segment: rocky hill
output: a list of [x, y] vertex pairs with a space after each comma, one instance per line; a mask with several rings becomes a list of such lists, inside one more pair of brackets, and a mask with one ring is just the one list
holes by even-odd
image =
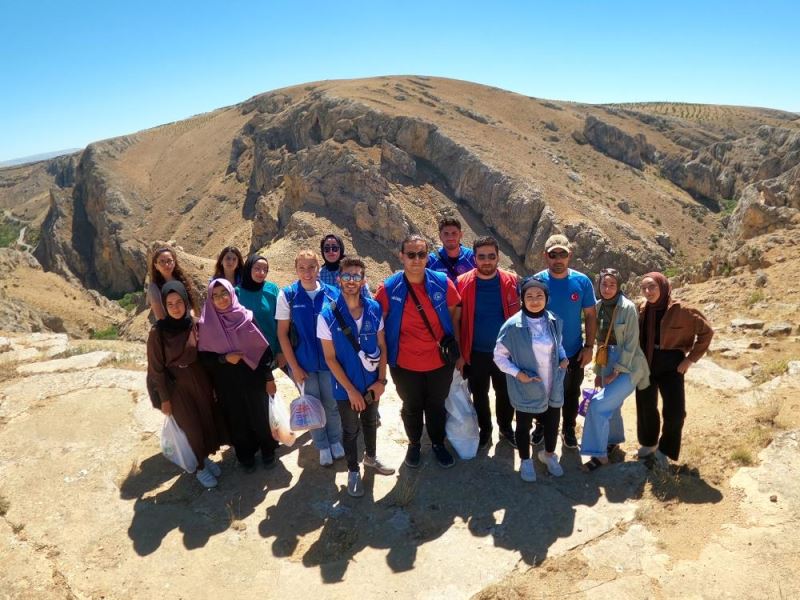
[[342, 232], [351, 250], [368, 257], [374, 280], [396, 269], [396, 244], [411, 231], [435, 238], [437, 216], [456, 214], [466, 223], [467, 239], [490, 232], [501, 238], [507, 265], [525, 273], [539, 268], [543, 242], [552, 232], [563, 231], [576, 241], [576, 266], [592, 272], [612, 263], [627, 275], [700, 264], [690, 276], [697, 281], [737, 266], [760, 266], [758, 256], [742, 248], [742, 240], [796, 224], [800, 210], [800, 116], [768, 109], [671, 104], [590, 105], [544, 100], [462, 81], [410, 76], [313, 83], [271, 92], [210, 113], [88, 146], [81, 154], [0, 171], [0, 206], [42, 230], [35, 255], [44, 268], [113, 298], [142, 289], [151, 241], [174, 239], [187, 254], [208, 259], [230, 242], [249, 250], [263, 249], [274, 262], [273, 275], [280, 281], [291, 279], [291, 256], [300, 245], [315, 245], [322, 231]]

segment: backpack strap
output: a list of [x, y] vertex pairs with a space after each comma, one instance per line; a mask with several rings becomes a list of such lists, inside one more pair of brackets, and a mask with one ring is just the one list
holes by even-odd
[[355, 337], [351, 327], [348, 326], [345, 321], [343, 316], [339, 310], [338, 306], [332, 300], [330, 307], [342, 331], [347, 338], [357, 355], [361, 350], [360, 345]]

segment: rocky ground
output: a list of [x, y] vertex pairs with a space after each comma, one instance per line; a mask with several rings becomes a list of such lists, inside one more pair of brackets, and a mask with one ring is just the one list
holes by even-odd
[[[800, 514], [799, 439], [800, 363], [789, 361], [782, 373], [758, 386], [738, 372], [706, 359], [690, 371], [686, 446], [681, 464], [666, 472], [652, 472], [635, 460], [634, 403], [625, 404], [627, 441], [610, 466], [590, 475], [580, 472], [574, 451], [561, 452], [566, 475], [556, 480], [539, 468], [536, 484], [524, 484], [513, 470], [518, 462], [509, 446], [497, 441], [491, 450], [442, 472], [426, 454], [423, 469], [390, 477], [366, 476], [367, 496], [357, 501], [345, 495], [346, 467], [320, 468], [307, 434], [294, 447], [281, 449], [279, 468], [248, 475], [238, 470], [229, 449], [218, 456], [224, 472], [218, 489], [205, 492], [190, 475], [182, 474], [159, 453], [158, 435], [163, 417], [150, 407], [145, 391], [143, 346], [139, 343], [71, 341], [64, 334], [30, 334], [0, 338], [0, 545], [3, 557], [0, 598], [146, 598], [169, 594], [179, 597], [279, 598], [303, 590], [308, 597], [479, 598], [590, 597], [599, 591], [617, 598], [790, 598], [800, 594], [798, 581], [788, 575], [800, 569], [800, 548], [793, 528]], [[382, 405], [379, 451], [389, 463], [401, 464], [404, 448], [398, 398], [391, 387]], [[285, 402], [294, 395], [285, 377], [278, 383]]]

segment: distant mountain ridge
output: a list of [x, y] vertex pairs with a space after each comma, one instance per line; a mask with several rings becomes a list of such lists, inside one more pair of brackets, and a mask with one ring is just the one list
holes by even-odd
[[12, 159], [4, 161], [0, 161], [0, 168], [15, 166], [20, 166], [33, 163], [47, 160], [74, 153], [80, 152], [83, 148], [73, 148], [43, 153]]

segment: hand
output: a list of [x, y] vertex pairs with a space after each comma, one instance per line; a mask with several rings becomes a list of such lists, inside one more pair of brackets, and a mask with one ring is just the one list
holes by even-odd
[[465, 360], [463, 356], [462, 356], [456, 361], [455, 366], [455, 368], [463, 375], [463, 371], [465, 364]]
[[243, 358], [244, 354], [238, 351], [236, 352], [230, 352], [225, 355], [225, 359], [228, 363], [233, 364], [237, 364]]
[[564, 358], [559, 364], [559, 368], [567, 370], [566, 369], [568, 368], [569, 364], [569, 360], [568, 358]]
[[381, 397], [385, 391], [385, 385], [377, 380], [376, 382], [369, 386], [367, 390], [372, 390], [374, 394], [376, 403]]
[[275, 396], [277, 392], [277, 388], [276, 384], [274, 380], [271, 380], [266, 382], [266, 393], [270, 396]]
[[169, 401], [162, 401], [161, 404], [161, 409], [162, 413], [166, 416], [168, 416], [172, 415], [172, 411], [171, 402]]
[[580, 368], [584, 368], [592, 361], [593, 357], [593, 348], [589, 347], [590, 348], [583, 348], [581, 352]]
[[282, 369], [285, 368], [288, 362], [284, 355], [284, 354], [279, 352], [276, 356], [276, 363], [278, 367]]
[[693, 363], [690, 359], [686, 358], [678, 365], [677, 369], [678, 373], [683, 374], [685, 374]]
[[601, 387], [601, 377], [598, 375], [596, 375], [594, 379], [594, 388], [597, 389]]
[[366, 403], [363, 397], [360, 393], [356, 388], [351, 388], [353, 389], [348, 390], [348, 395], [351, 407], [355, 412], [360, 412], [366, 409]]
[[604, 378], [604, 382], [605, 386], [607, 386], [617, 378], [620, 374], [619, 372], [615, 371], [614, 371], [609, 375]]
[[308, 378], [308, 375], [303, 368], [298, 365], [296, 369], [291, 369], [291, 374], [293, 379], [298, 386], [302, 385], [304, 381]]
[[524, 371], [519, 371], [516, 376], [517, 380], [523, 383], [540, 382], [542, 378], [538, 377], [532, 377], [523, 372]]

